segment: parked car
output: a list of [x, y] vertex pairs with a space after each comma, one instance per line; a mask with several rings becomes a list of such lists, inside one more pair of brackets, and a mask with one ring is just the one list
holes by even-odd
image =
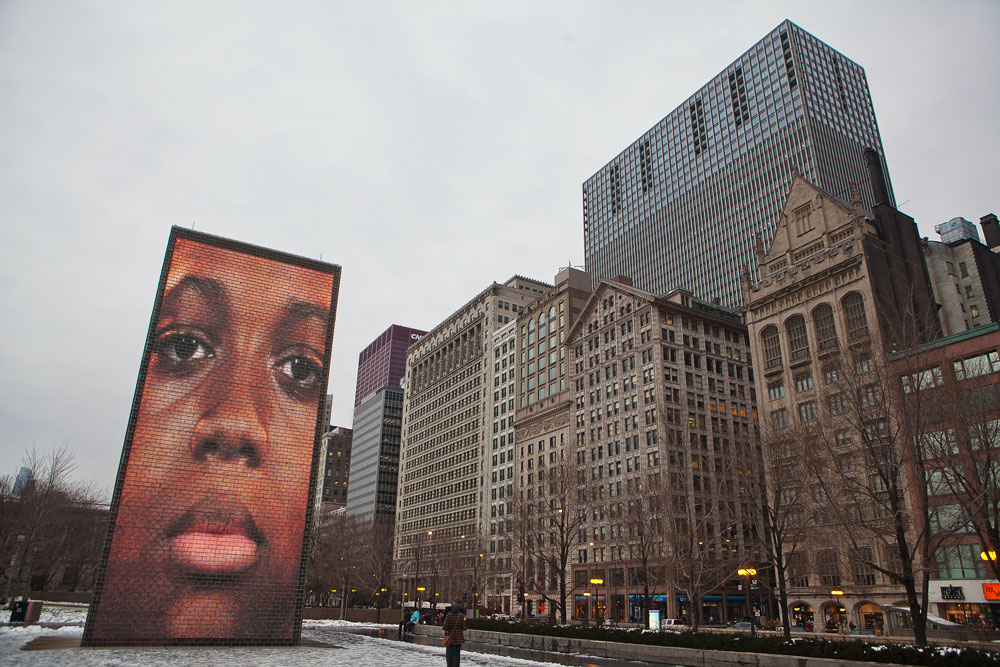
[[869, 628], [856, 628], [851, 630], [849, 634], [851, 635], [874, 636], [876, 635], [876, 630]]
[[753, 624], [749, 621], [740, 621], [732, 625], [730, 629], [744, 631], [753, 629]]
[[[796, 626], [791, 626], [789, 631], [793, 633], [798, 632], [809, 632], [813, 631], [811, 627]], [[779, 632], [783, 632], [784, 628], [783, 626], [778, 626], [774, 629]]]
[[689, 628], [682, 619], [668, 619], [661, 619], [660, 629], [675, 632], [687, 631]]

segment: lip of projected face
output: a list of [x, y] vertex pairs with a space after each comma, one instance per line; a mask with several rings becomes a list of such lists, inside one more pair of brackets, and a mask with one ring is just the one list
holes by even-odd
[[189, 575], [238, 575], [248, 570], [257, 563], [264, 551], [265, 540], [248, 511], [240, 502], [223, 503], [202, 501], [179, 518], [167, 532], [170, 560], [182, 572]]

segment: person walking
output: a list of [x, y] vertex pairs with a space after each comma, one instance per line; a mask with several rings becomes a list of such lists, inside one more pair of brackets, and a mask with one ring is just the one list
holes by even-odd
[[443, 621], [443, 630], [445, 637], [447, 667], [460, 667], [460, 658], [461, 648], [464, 641], [464, 631], [468, 628], [464, 610], [458, 603], [453, 603]]

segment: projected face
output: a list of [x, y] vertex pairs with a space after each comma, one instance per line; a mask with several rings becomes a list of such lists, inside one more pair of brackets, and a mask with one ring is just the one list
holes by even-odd
[[333, 278], [329, 274], [178, 238], [175, 245], [153, 336], [104, 583], [104, 591], [93, 626], [94, 637], [190, 639], [211, 638], [267, 639], [292, 637], [317, 417], [325, 387], [321, 387]]

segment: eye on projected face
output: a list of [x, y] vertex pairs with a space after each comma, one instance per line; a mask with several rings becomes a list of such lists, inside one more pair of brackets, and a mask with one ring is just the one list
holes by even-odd
[[[132, 438], [105, 580], [105, 594], [94, 622], [94, 637], [128, 631], [135, 637], [184, 638], [290, 636], [298, 585], [308, 492], [327, 343], [333, 284], [330, 274], [178, 238], [175, 245], [149, 347], [147, 369]], [[127, 603], [129, 594], [143, 598], [147, 612], [124, 623], [110, 606]]]

